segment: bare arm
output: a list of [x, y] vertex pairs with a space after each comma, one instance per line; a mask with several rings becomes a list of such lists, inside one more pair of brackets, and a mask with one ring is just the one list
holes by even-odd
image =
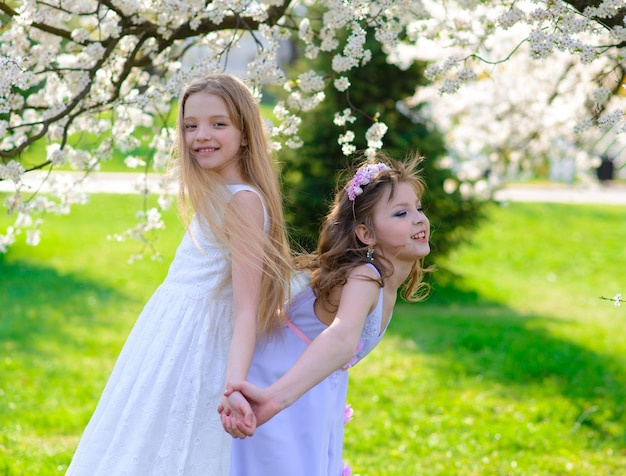
[[269, 387], [263, 389], [247, 382], [237, 382], [230, 388], [242, 391], [251, 403], [256, 415], [258, 425], [262, 424], [283, 409], [289, 406], [303, 394], [349, 361], [353, 356], [358, 344], [366, 317], [376, 304], [380, 289], [377, 283], [365, 278], [376, 277], [375, 273], [370, 267], [361, 267], [352, 272], [342, 290], [339, 307], [334, 320], [329, 327], [313, 340], [296, 362], [286, 374]]
[[[243, 191], [236, 194], [233, 198], [237, 212], [230, 208], [223, 223], [228, 231], [231, 220], [241, 220], [248, 225], [249, 232], [244, 237], [231, 232], [232, 277], [233, 297], [233, 335], [225, 375], [226, 386], [233, 382], [246, 379], [256, 342], [257, 319], [261, 294], [262, 268], [263, 264], [262, 249], [264, 214], [260, 199], [254, 192]], [[253, 433], [255, 425], [254, 416], [246, 401], [233, 395], [230, 399], [226, 399], [222, 402], [242, 418], [247, 429], [246, 436]], [[242, 213], [241, 217], [235, 217], [233, 213]]]

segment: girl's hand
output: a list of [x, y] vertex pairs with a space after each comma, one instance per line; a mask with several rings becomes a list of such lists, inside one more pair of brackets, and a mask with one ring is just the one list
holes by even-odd
[[256, 418], [256, 426], [260, 426], [267, 421], [284, 408], [275, 399], [267, 388], [263, 388], [246, 381], [237, 382], [227, 385], [225, 395], [227, 396], [241, 392], [249, 403], [253, 411]]
[[253, 435], [256, 428], [256, 418], [249, 403], [243, 395], [239, 392], [234, 392], [230, 391], [226, 396], [226, 392], [218, 409], [224, 430], [232, 436], [236, 438], [243, 438]]

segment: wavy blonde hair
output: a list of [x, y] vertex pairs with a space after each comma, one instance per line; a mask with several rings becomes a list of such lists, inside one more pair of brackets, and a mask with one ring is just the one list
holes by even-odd
[[[311, 270], [311, 284], [317, 298], [329, 309], [336, 309], [338, 303], [329, 302], [332, 289], [337, 286], [343, 286], [346, 282], [349, 271], [355, 267], [369, 262], [366, 257], [368, 247], [357, 238], [356, 229], [358, 225], [363, 224], [373, 231], [373, 218], [376, 204], [385, 198], [386, 193], [392, 198], [399, 183], [406, 183], [413, 187], [418, 197], [422, 197], [425, 186], [418, 167], [423, 158], [417, 155], [404, 162], [393, 160], [381, 151], [360, 165], [362, 166], [373, 163], [384, 163], [391, 169], [378, 172], [368, 184], [362, 187], [363, 192], [351, 201], [345, 188], [341, 188], [336, 195], [332, 207], [323, 224], [316, 252], [309, 255], [299, 256], [296, 261], [298, 268]], [[402, 297], [409, 302], [416, 302], [425, 299], [431, 287], [423, 281], [426, 272], [434, 271], [432, 267], [424, 268], [424, 257], [415, 261], [403, 287]], [[381, 276], [379, 285], [384, 287], [384, 279], [393, 273], [392, 263], [376, 254], [372, 263], [378, 270]]]
[[[235, 206], [222, 180], [214, 171], [204, 169], [190, 156], [189, 149], [185, 142], [183, 121], [186, 103], [189, 97], [197, 93], [206, 93], [216, 95], [224, 100], [231, 120], [241, 133], [243, 144], [240, 148], [238, 162], [244, 181], [260, 193], [269, 217], [267, 235], [249, 242], [258, 244], [259, 249], [253, 251], [263, 256], [263, 273], [258, 323], [259, 336], [275, 331], [281, 323], [283, 306], [288, 289], [290, 272], [290, 256], [283, 213], [283, 202], [279, 184], [277, 167], [271, 154], [266, 131], [257, 101], [248, 87], [237, 77], [224, 73], [218, 73], [196, 80], [186, 87], [179, 100], [177, 146], [179, 169], [179, 210], [188, 232], [192, 214], [198, 215], [201, 226], [207, 227], [224, 249], [232, 252], [229, 236], [249, 236], [253, 232], [247, 222], [235, 219], [233, 225], [226, 230], [221, 226], [226, 210]], [[232, 210], [235, 217], [242, 216], [237, 211]]]

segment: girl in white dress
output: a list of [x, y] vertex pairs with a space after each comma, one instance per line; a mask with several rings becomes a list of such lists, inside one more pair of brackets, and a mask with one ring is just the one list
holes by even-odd
[[[187, 230], [164, 281], [146, 304], [124, 346], [95, 411], [80, 441], [67, 475], [104, 476], [196, 475], [211, 476], [228, 476], [232, 438], [223, 430], [217, 410], [227, 384], [245, 379], [258, 337], [278, 328], [289, 274], [289, 256], [278, 181], [257, 102], [247, 87], [231, 74], [215, 74], [187, 86], [179, 101], [178, 130], [178, 158], [180, 173], [180, 206]], [[246, 400], [237, 391], [223, 403], [237, 416], [246, 432], [255, 427], [255, 418]]]
[[[259, 426], [251, 437], [234, 441], [230, 476], [340, 476], [350, 472], [342, 463], [343, 432], [348, 381], [347, 369], [365, 357], [381, 340], [390, 321], [398, 290], [404, 285], [404, 299], [411, 301], [423, 300], [428, 286], [421, 280], [428, 269], [423, 267], [423, 259], [429, 252], [429, 222], [421, 207], [422, 181], [416, 176], [417, 158], [405, 165], [386, 158], [384, 162], [368, 163], [359, 168], [345, 189], [340, 190], [322, 229], [316, 254], [304, 258], [304, 267], [312, 271], [310, 286], [290, 300], [285, 310], [289, 319], [278, 337], [265, 344], [257, 346], [246, 382], [236, 382], [232, 388], [242, 391], [253, 407]], [[224, 406], [222, 411], [224, 427], [235, 436], [251, 435]]]

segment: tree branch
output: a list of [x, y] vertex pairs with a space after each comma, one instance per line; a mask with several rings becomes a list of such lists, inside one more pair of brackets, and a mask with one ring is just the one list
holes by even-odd
[[[72, 40], [71, 34], [69, 31], [54, 27], [51, 26], [44, 23], [37, 22], [33, 22], [32, 26], [43, 31], [68, 40]], [[12, 17], [16, 16], [19, 14], [4, 2], [0, 2], [0, 10]]]
[[[608, 18], [591, 17], [592, 19], [608, 29], [612, 29], [619, 25], [624, 25], [624, 19], [626, 15], [626, 5], [618, 10], [616, 14]], [[594, 7], [601, 4], [603, 0], [562, 0], [566, 3], [570, 5], [580, 13], [584, 13], [584, 10], [588, 7]], [[625, 44], [623, 43], [616, 46], [620, 47], [625, 46]]]

